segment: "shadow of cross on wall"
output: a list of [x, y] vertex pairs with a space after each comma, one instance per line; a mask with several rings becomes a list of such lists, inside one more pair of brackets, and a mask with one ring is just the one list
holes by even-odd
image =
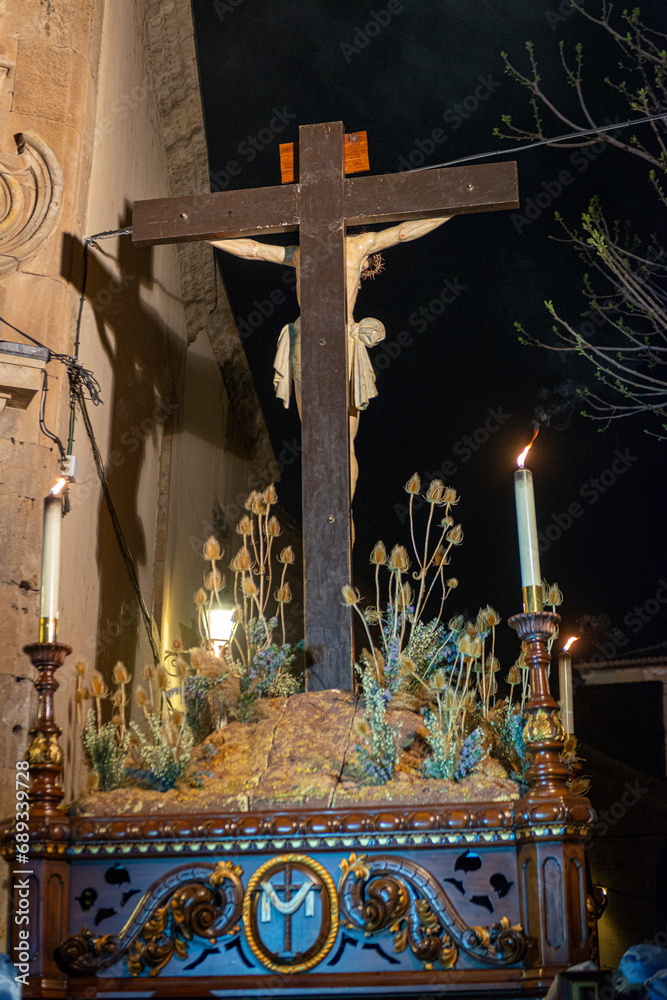
[[299, 130], [298, 182], [280, 186], [135, 202], [133, 214], [133, 241], [140, 246], [162, 243], [235, 238], [299, 230], [302, 388], [302, 475], [306, 658], [308, 690], [353, 688], [351, 610], [340, 601], [340, 587], [351, 579], [350, 456], [348, 413], [350, 404], [347, 347], [347, 301], [345, 255], [345, 226], [413, 220], [519, 207], [516, 162], [350, 178], [345, 177], [343, 122], [301, 126]]
[[[99, 345], [109, 362], [111, 377], [102, 394], [107, 437], [98, 443], [106, 461], [105, 472], [111, 497], [136, 570], [152, 562], [137, 499], [149, 441], [156, 441], [160, 426], [168, 422], [178, 399], [177, 384], [184, 346], [177, 335], [142, 300], [142, 290], [155, 290], [151, 249], [135, 248], [128, 236], [102, 242], [87, 254], [86, 301], [91, 308], [84, 313], [82, 339], [92, 335], [87, 317], [91, 315]], [[102, 495], [99, 502], [96, 556], [100, 581], [98, 632], [82, 655], [99, 658], [98, 666], [122, 660], [133, 674], [139, 635], [143, 627], [138, 599], [122, 557], [114, 528]], [[64, 234], [61, 272], [81, 292], [84, 245], [77, 238]], [[72, 504], [89, 504], [100, 487], [93, 471], [89, 482], [77, 484], [72, 494]], [[77, 413], [76, 449], [81, 452], [89, 450], [82, 423]], [[96, 345], [83, 344], [83, 359], [95, 358]], [[128, 206], [118, 222], [119, 229], [128, 225]], [[153, 419], [159, 407], [164, 419]], [[144, 594], [150, 609], [152, 594]]]

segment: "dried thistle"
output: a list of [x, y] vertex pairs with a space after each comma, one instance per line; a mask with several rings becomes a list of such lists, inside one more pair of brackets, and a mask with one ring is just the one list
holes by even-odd
[[212, 534], [206, 541], [203, 546], [202, 552], [204, 560], [213, 561], [221, 558], [222, 552], [221, 546], [218, 540]]
[[237, 525], [235, 531], [240, 535], [244, 536], [252, 534], [252, 522], [250, 516], [244, 515], [241, 519]]
[[451, 544], [458, 545], [462, 543], [464, 535], [463, 530], [461, 525], [459, 524], [450, 529], [447, 534], [447, 539]]
[[280, 604], [292, 602], [293, 597], [289, 583], [284, 583], [275, 591], [275, 600]]
[[344, 604], [350, 606], [354, 606], [358, 604], [361, 599], [360, 591], [348, 584], [346, 584], [341, 589]]
[[264, 490], [263, 497], [264, 502], [268, 505], [275, 505], [278, 499], [276, 490], [274, 484], [271, 484]]
[[282, 529], [281, 528], [278, 518], [273, 515], [269, 520], [266, 526], [266, 533], [267, 537], [271, 538], [276, 537], [281, 534]]
[[387, 558], [386, 549], [382, 541], [378, 541], [373, 548], [370, 559], [370, 564], [378, 566], [386, 564]]
[[113, 678], [115, 683], [122, 685], [126, 684], [130, 681], [130, 676], [125, 666], [121, 661], [117, 661], [113, 669]]
[[389, 558], [388, 567], [391, 571], [400, 573], [409, 571], [410, 563], [407, 551], [404, 546], [396, 544], [393, 548]]
[[205, 574], [204, 581], [206, 589], [217, 593], [219, 591], [224, 587], [224, 576], [219, 570], [215, 569]]
[[438, 505], [442, 505], [444, 502], [444, 497], [445, 489], [444, 485], [440, 479], [434, 479], [429, 486], [426, 493], [426, 498], [427, 502]]

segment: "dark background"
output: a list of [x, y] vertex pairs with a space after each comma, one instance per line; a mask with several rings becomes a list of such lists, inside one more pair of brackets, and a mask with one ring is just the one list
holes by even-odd
[[[593, 194], [599, 194], [609, 218], [633, 218], [641, 231], [653, 232], [661, 226], [645, 166], [612, 148], [589, 152], [549, 148], [515, 154], [513, 143], [492, 136], [504, 113], [531, 128], [527, 94], [504, 71], [501, 50], [526, 67], [525, 41], [534, 40], [544, 88], [583, 122], [561, 68], [557, 43], [563, 38], [570, 56], [577, 41], [584, 42], [586, 96], [599, 119], [629, 118], [626, 104], [601, 81], [618, 63], [618, 51], [576, 13], [555, 2], [482, 0], [474, 4], [402, 0], [376, 35], [364, 28], [391, 13], [385, 2], [296, 0], [193, 0], [213, 191], [280, 184], [279, 143], [297, 140], [299, 125], [341, 119], [347, 132], [367, 130], [372, 174], [397, 172], [409, 164], [437, 164], [502, 147], [518, 160], [522, 210], [457, 217], [429, 236], [385, 252], [385, 272], [360, 290], [355, 317], [376, 316], [386, 324], [387, 341], [372, 352], [379, 395], [362, 415], [357, 441], [360, 475], [354, 502], [356, 577], [372, 582], [368, 556], [375, 541], [409, 544], [403, 486], [413, 472], [441, 475], [462, 496], [456, 514], [466, 532], [463, 546], [454, 552], [451, 569], [461, 585], [449, 600], [449, 613], [473, 616], [487, 601], [500, 612], [499, 647], [503, 668], [510, 667], [519, 650], [506, 619], [522, 608], [512, 480], [517, 455], [529, 441], [536, 412], [578, 385], [595, 385], [593, 368], [578, 359], [519, 345], [515, 321], [548, 340], [552, 323], [543, 301], [551, 299], [576, 328], [583, 322], [582, 270], [553, 217], [557, 210], [573, 226]], [[664, 445], [645, 434], [646, 419], [616, 421], [607, 431], [580, 416], [577, 401], [541, 430], [528, 463], [534, 474], [539, 529], [549, 537], [541, 558], [543, 575], [564, 590], [562, 637], [581, 631], [582, 620], [608, 615], [608, 628], [586, 634], [578, 645], [575, 660], [645, 648], [664, 641], [664, 608], [632, 618], [634, 607], [655, 609], [664, 578]], [[295, 407], [286, 412], [272, 390], [272, 365], [279, 329], [298, 314], [292, 272], [278, 265], [241, 261], [218, 253], [221, 274], [245, 345], [277, 456], [301, 434]], [[441, 296], [447, 280], [462, 291], [423, 332], [409, 322], [410, 315]], [[278, 490], [280, 501], [295, 518], [300, 516], [300, 466], [287, 463]], [[527, 223], [525, 212], [545, 190], [552, 202]], [[483, 428], [491, 410], [503, 414], [501, 428], [489, 435]], [[641, 5], [646, 20], [666, 22], [656, 3]], [[545, 133], [557, 136], [568, 129], [545, 115]], [[576, 179], [558, 194], [558, 173], [566, 168]], [[272, 309], [269, 296], [278, 288], [287, 302]], [[627, 457], [620, 474], [609, 472], [619, 452]], [[579, 502], [582, 515], [568, 522], [567, 507]], [[397, 338], [405, 330], [413, 343], [399, 349]], [[434, 129], [443, 129], [447, 139], [432, 141]], [[274, 242], [295, 242], [293, 233]]]

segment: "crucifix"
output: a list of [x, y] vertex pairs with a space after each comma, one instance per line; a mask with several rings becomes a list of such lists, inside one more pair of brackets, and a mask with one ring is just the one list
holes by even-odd
[[353, 688], [351, 611], [340, 600], [341, 586], [351, 580], [350, 462], [345, 229], [349, 225], [430, 219], [458, 214], [518, 208], [517, 163], [457, 167], [353, 178], [346, 178], [342, 121], [299, 127], [298, 181], [278, 186], [134, 202], [132, 240], [138, 246], [204, 240], [223, 240], [299, 230], [302, 391], [302, 473], [305, 633], [308, 690]]
[[[305, 910], [306, 916], [312, 916], [314, 912], [313, 894], [320, 891], [320, 886], [316, 886], [306, 874], [304, 883], [296, 883], [292, 881], [292, 864], [288, 862], [283, 867], [283, 883], [263, 882], [260, 887], [262, 894], [260, 905], [260, 911], [266, 899], [268, 906], [267, 916], [270, 921], [271, 908], [272, 902], [283, 916], [283, 950], [280, 957], [293, 956], [292, 929], [292, 917], [305, 901]], [[278, 896], [279, 892], [283, 894], [282, 906]], [[303, 942], [297, 942], [297, 946]]]

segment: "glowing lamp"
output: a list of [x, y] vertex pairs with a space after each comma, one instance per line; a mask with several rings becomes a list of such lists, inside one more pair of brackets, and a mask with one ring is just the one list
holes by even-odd
[[231, 640], [235, 625], [234, 616], [235, 606], [223, 606], [219, 605], [208, 610], [208, 620], [210, 637], [216, 656], [219, 656], [222, 650]]

